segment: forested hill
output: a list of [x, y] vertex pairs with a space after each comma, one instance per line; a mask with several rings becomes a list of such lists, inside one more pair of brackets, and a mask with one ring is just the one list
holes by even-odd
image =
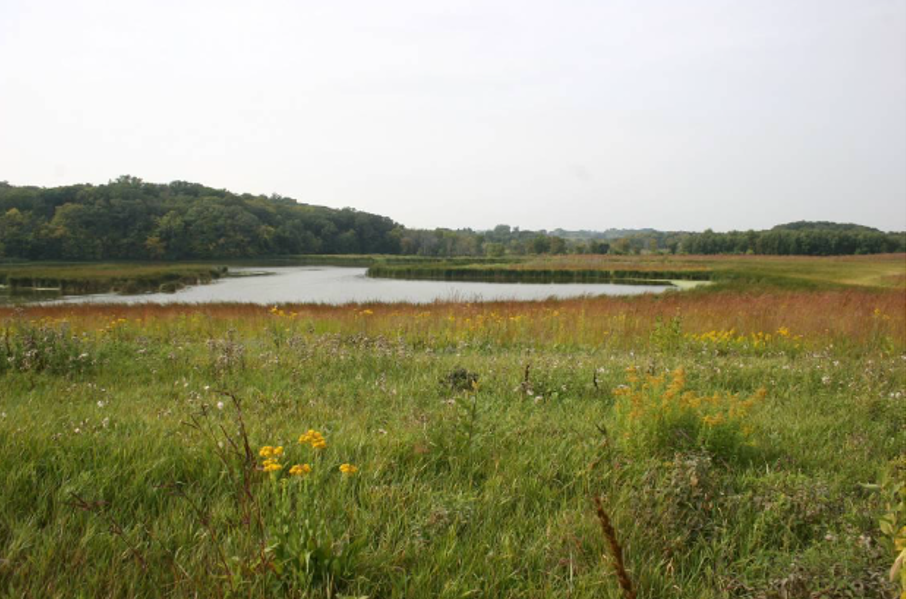
[[242, 258], [300, 254], [402, 254], [426, 256], [490, 256], [569, 253], [616, 254], [666, 253], [711, 254], [840, 255], [906, 251], [906, 233], [888, 233], [860, 225], [805, 221], [785, 224], [763, 231], [702, 232], [658, 231], [651, 229], [609, 229], [602, 231], [529, 231], [501, 224], [489, 231], [405, 228], [387, 217], [346, 208], [336, 209], [299, 203], [290, 198], [236, 193], [181, 181], [164, 184], [149, 183], [127, 175], [103, 185], [75, 185], [52, 188], [18, 187], [0, 181], [0, 260], [164, 260]]
[[165, 184], [148, 183], [125, 175], [105, 185], [76, 185], [53, 188], [17, 187], [0, 182], [0, 257], [42, 260], [177, 259], [247, 257], [284, 254], [317, 253], [396, 253], [400, 251], [399, 226], [390, 218], [349, 209], [340, 210], [297, 203], [294, 199], [239, 194], [181, 181]]
[[798, 221], [779, 225], [772, 227], [772, 231], [825, 231], [855, 233], [882, 233], [879, 229], [862, 225], [850, 223], [840, 223], [825, 221]]

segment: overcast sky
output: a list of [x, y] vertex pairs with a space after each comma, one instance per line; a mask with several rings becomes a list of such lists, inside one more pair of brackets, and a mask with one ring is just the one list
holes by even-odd
[[764, 228], [800, 218], [856, 222], [886, 229], [906, 230], [906, 0], [647, 0], [475, 1], [417, 0], [343, 1], [0, 0], [0, 181], [48, 186], [81, 182], [102, 183], [126, 173], [154, 182], [187, 180], [240, 192], [277, 193], [309, 203], [378, 212], [409, 226], [490, 228], [499, 222], [534, 229], [636, 227], [695, 230]]

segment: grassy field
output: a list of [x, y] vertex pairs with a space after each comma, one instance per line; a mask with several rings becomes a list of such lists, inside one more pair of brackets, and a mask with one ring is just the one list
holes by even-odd
[[201, 305], [39, 306], [0, 309], [0, 594], [13, 597], [629, 597], [620, 577], [639, 598], [898, 598], [889, 574], [906, 537], [906, 310], [902, 256], [871, 261], [726, 258], [703, 263], [709, 270], [748, 271], [750, 278], [691, 292], [651, 296], [523, 303], [314, 306]]

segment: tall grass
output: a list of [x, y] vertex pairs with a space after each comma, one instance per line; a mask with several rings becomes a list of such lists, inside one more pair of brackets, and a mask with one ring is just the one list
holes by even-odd
[[[906, 297], [901, 291], [832, 290], [817, 292], [730, 292], [522, 303], [316, 306], [187, 305], [38, 306], [0, 311], [0, 595], [19, 597], [121, 596], [126, 597], [623, 597], [620, 568], [638, 597], [892, 597], [896, 589], [886, 578], [897, 554], [879, 522], [890, 513], [889, 494], [867, 490], [886, 485], [906, 453]], [[618, 559], [591, 499], [600, 496], [621, 551]]]
[[201, 335], [219, 333], [231, 328], [271, 331], [275, 336], [287, 337], [299, 332], [401, 336], [413, 343], [453, 344], [486, 342], [495, 345], [526, 344], [550, 349], [582, 346], [619, 348], [678, 345], [722, 351], [738, 345], [755, 350], [779, 344], [790, 351], [829, 344], [864, 346], [870, 344], [902, 348], [906, 340], [906, 296], [900, 291], [843, 290], [818, 292], [689, 292], [631, 297], [608, 297], [530, 302], [438, 302], [426, 305], [411, 304], [283, 305], [270, 309], [252, 304], [150, 304], [112, 305], [82, 304], [0, 307], [0, 319], [18, 314], [29, 320], [66, 320], [78, 330], [98, 330], [117, 318], [139, 321], [152, 328], [183, 327], [179, 329]]

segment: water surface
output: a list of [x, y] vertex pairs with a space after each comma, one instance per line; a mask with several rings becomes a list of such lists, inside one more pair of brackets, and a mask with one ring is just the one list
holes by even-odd
[[[427, 281], [371, 278], [365, 276], [366, 268], [321, 266], [267, 266], [263, 267], [230, 267], [230, 273], [243, 276], [229, 276], [207, 285], [193, 286], [171, 294], [161, 293], [133, 295], [102, 294], [64, 297], [51, 301], [70, 303], [105, 302], [136, 303], [140, 302], [177, 303], [243, 302], [270, 305], [282, 303], [316, 303], [335, 304], [377, 302], [398, 302], [427, 303], [438, 301], [540, 300], [544, 299], [602, 295], [635, 295], [645, 293], [658, 293], [672, 287], [668, 285], [638, 285], [591, 283], [502, 283]], [[248, 276], [256, 273], [270, 273], [262, 276]]]

